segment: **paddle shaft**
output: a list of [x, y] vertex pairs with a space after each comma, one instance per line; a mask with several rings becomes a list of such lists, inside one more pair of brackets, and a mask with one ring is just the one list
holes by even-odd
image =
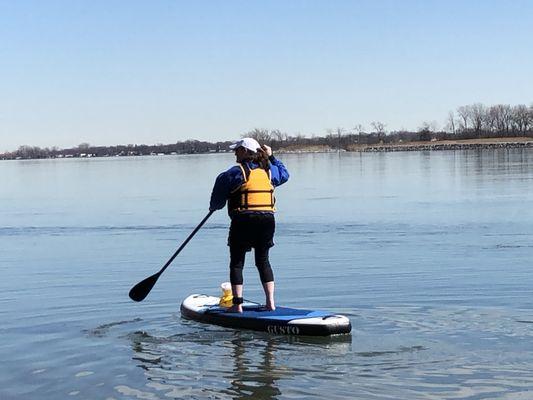
[[210, 210], [208, 213], [199, 224], [186, 239], [181, 245], [167, 262], [161, 269], [157, 274], [157, 275], [161, 275], [165, 270], [172, 262], [181, 251], [198, 231], [205, 223], [208, 219], [214, 212], [214, 210]]

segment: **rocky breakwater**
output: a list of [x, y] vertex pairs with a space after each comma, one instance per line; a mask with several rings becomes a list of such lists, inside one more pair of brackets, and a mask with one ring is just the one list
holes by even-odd
[[469, 143], [439, 143], [437, 142], [421, 144], [389, 144], [370, 146], [366, 146], [353, 149], [353, 151], [368, 152], [384, 152], [407, 151], [431, 151], [454, 150], [466, 150], [489, 149], [499, 149], [522, 148], [533, 148], [533, 139], [532, 141], [514, 142], [491, 142]]

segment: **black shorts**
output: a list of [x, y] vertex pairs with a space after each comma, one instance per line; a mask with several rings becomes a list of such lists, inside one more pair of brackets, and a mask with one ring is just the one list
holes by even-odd
[[244, 248], [247, 252], [253, 248], [269, 248], [274, 245], [273, 238], [275, 230], [275, 219], [273, 213], [247, 212], [235, 214], [232, 218], [229, 232], [228, 245], [233, 248]]

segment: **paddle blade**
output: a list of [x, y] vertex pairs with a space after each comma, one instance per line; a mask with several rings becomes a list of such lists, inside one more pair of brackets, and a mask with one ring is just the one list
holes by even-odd
[[157, 273], [153, 275], [136, 284], [129, 292], [129, 297], [133, 300], [137, 302], [144, 300], [151, 290], [157, 281], [161, 273]]

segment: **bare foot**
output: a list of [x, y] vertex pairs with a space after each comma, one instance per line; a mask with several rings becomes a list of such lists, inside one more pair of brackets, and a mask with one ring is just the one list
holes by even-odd
[[240, 305], [234, 305], [227, 309], [226, 312], [229, 313], [242, 313], [243, 311], [242, 305], [238, 304]]
[[266, 307], [266, 309], [270, 311], [274, 311], [276, 308], [274, 304], [272, 303], [267, 303], [265, 307]]

